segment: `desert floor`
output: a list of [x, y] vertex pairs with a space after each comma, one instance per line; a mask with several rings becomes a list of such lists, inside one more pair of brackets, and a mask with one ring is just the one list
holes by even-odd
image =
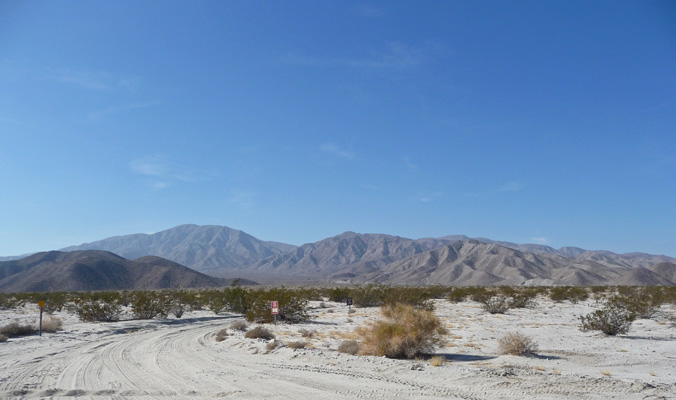
[[[663, 306], [653, 319], [635, 321], [628, 336], [606, 337], [600, 333], [579, 331], [578, 317], [595, 309], [594, 300], [576, 304], [539, 299], [533, 308], [509, 310], [505, 315], [489, 315], [475, 302], [453, 303], [436, 300], [436, 313], [450, 330], [446, 346], [436, 352], [446, 360], [439, 366], [432, 366], [429, 360], [394, 360], [381, 357], [347, 355], [336, 351], [341, 342], [353, 336], [353, 328], [378, 318], [379, 308], [359, 309], [351, 315], [343, 304], [311, 302], [316, 319], [304, 324], [271, 326], [281, 344], [303, 340], [310, 341], [310, 348], [295, 349], [282, 345], [269, 352], [265, 341], [245, 338], [242, 332], [230, 330], [225, 341], [216, 342], [216, 332], [243, 318], [236, 315], [218, 315], [205, 311], [187, 313], [180, 319], [107, 323], [81, 323], [74, 315], [64, 312], [54, 314], [64, 322], [63, 332], [17, 338], [0, 344], [0, 399], [56, 398], [108, 399], [123, 398], [146, 399], [217, 398], [254, 399], [350, 399], [354, 398], [505, 399], [676, 399], [676, 306]], [[530, 357], [498, 355], [498, 339], [509, 332], [523, 332], [540, 345], [537, 355]], [[24, 324], [37, 322], [37, 305], [30, 304], [17, 309], [0, 311], [0, 326], [17, 319]], [[316, 331], [310, 339], [301, 337], [299, 329]]]

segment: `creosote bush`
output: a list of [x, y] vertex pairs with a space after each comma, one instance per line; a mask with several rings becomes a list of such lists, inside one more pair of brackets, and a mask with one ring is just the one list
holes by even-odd
[[580, 317], [581, 324], [580, 329], [585, 332], [588, 331], [600, 331], [609, 336], [614, 336], [620, 334], [625, 334], [629, 332], [633, 318], [630, 312], [616, 303], [608, 302], [604, 308], [594, 311], [591, 313]]
[[533, 354], [538, 350], [538, 345], [529, 337], [521, 333], [509, 333], [498, 340], [499, 354], [519, 355], [517, 356]]
[[246, 313], [246, 317], [249, 322], [269, 323], [273, 321], [273, 316], [271, 313], [271, 301], [278, 301], [279, 307], [279, 312], [276, 317], [280, 321], [290, 323], [297, 323], [309, 320], [311, 317], [308, 311], [308, 299], [314, 294], [299, 290], [292, 290], [281, 287], [282, 288], [262, 289], [248, 292], [250, 300], [250, 307]]
[[275, 338], [275, 335], [268, 329], [262, 326], [258, 326], [250, 330], [245, 333], [245, 337], [248, 338], [261, 339], [270, 340]]
[[341, 343], [338, 348], [338, 352], [343, 353], [354, 355], [358, 354], [359, 348], [359, 343], [355, 340], [348, 340], [341, 342]]
[[557, 302], [561, 302], [567, 300], [574, 304], [580, 301], [584, 301], [588, 299], [589, 295], [588, 290], [584, 287], [560, 286], [555, 287], [551, 287], [549, 295], [551, 300]]
[[122, 308], [118, 300], [105, 301], [101, 300], [85, 300], [80, 302], [75, 306], [74, 310], [82, 322], [113, 322], [119, 320], [122, 312]]
[[8, 340], [8, 336], [4, 335], [5, 334], [0, 334], [0, 342], [6, 342]]
[[443, 339], [447, 332], [440, 321], [432, 311], [419, 310], [410, 305], [397, 304], [393, 306], [383, 307], [381, 311], [383, 318], [364, 327], [357, 328], [357, 332], [362, 338], [359, 353], [363, 355], [370, 355], [385, 356], [391, 358], [413, 358], [418, 355], [430, 352], [443, 343]]
[[503, 314], [510, 309], [510, 300], [500, 294], [499, 296], [494, 296], [486, 299], [482, 301], [482, 308], [486, 311], [492, 314]]
[[168, 315], [172, 308], [172, 302], [162, 294], [142, 291], [144, 292], [138, 292], [131, 296], [130, 305], [135, 319], [152, 319], [156, 317], [164, 318]]

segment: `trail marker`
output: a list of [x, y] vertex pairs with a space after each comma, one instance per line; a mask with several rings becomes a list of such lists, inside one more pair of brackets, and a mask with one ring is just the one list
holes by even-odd
[[45, 301], [39, 301], [38, 304], [40, 308], [40, 313], [39, 332], [39, 336], [41, 336], [42, 330], [42, 323], [43, 309], [45, 305]]
[[352, 297], [347, 297], [347, 302], [346, 302], [348, 306], [348, 309], [350, 312], [351, 308], [352, 303], [353, 305], [353, 301]]

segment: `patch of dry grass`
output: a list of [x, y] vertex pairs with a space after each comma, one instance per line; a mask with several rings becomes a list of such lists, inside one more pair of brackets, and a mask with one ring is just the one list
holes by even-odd
[[245, 335], [246, 338], [254, 338], [261, 339], [270, 340], [275, 338], [275, 335], [268, 329], [262, 326], [258, 326], [246, 332]]
[[443, 365], [444, 361], [444, 358], [440, 356], [435, 356], [430, 359], [430, 365], [433, 366], [437, 367]]
[[222, 329], [217, 332], [215, 340], [218, 342], [222, 342], [223, 341], [227, 338], [228, 334], [227, 329], [223, 328], [225, 329]]
[[518, 355], [517, 356], [533, 354], [537, 351], [538, 345], [529, 337], [521, 333], [510, 333], [498, 340], [498, 345], [500, 354]]
[[359, 349], [359, 343], [355, 340], [346, 340], [341, 343], [338, 348], [339, 352], [348, 354], [355, 355], [358, 353]]
[[287, 342], [286, 345], [291, 348], [294, 349], [301, 349], [306, 348], [309, 344], [309, 342], [305, 341], [296, 341], [292, 342]]
[[51, 333], [56, 332], [63, 329], [63, 324], [62, 320], [56, 317], [51, 317], [51, 316], [44, 319], [43, 318], [42, 327], [42, 331]]

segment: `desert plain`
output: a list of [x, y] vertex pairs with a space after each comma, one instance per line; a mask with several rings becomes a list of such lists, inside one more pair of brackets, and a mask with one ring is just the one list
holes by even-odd
[[[422, 399], [676, 399], [676, 305], [663, 305], [651, 319], [637, 319], [627, 335], [607, 336], [599, 332], [581, 332], [579, 318], [599, 307], [593, 299], [573, 304], [568, 301], [556, 302], [539, 297], [531, 308], [511, 309], [504, 314], [490, 314], [474, 301], [456, 303], [435, 299], [435, 312], [449, 332], [444, 344], [431, 355], [408, 360], [346, 354], [336, 350], [343, 341], [356, 338], [355, 329], [379, 318], [380, 308], [358, 308], [351, 314], [343, 303], [310, 301], [312, 320], [306, 323], [266, 325], [276, 336], [274, 345], [265, 340], [245, 338], [244, 332], [228, 328], [232, 323], [245, 320], [241, 315], [203, 311], [186, 312], [181, 319], [130, 320], [108, 323], [80, 322], [76, 315], [65, 311], [53, 313], [64, 325], [58, 332], [12, 338], [0, 344], [0, 398], [5, 399], [127, 399]], [[500, 355], [498, 339], [511, 332], [521, 332], [538, 344], [537, 353], [529, 356]], [[12, 322], [37, 323], [39, 306], [28, 303], [16, 308], [0, 311], [0, 326]], [[225, 339], [218, 342], [216, 333], [227, 328]], [[307, 342], [305, 348], [292, 348], [297, 342]]]

